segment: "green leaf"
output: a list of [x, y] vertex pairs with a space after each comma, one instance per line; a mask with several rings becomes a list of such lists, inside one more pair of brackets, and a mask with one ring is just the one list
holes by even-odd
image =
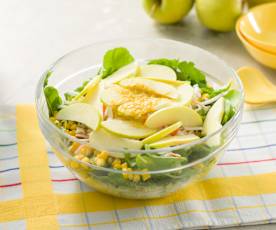
[[158, 170], [174, 168], [179, 166], [182, 164], [187, 162], [187, 158], [183, 157], [168, 157], [150, 154], [146, 154], [142, 155], [137, 155], [136, 158], [136, 163], [137, 167], [141, 169], [154, 170]]
[[171, 68], [176, 72], [177, 78], [178, 80], [185, 81], [190, 81], [192, 85], [198, 84], [200, 88], [208, 86], [207, 85], [206, 78], [204, 74], [198, 69], [196, 68], [194, 63], [192, 62], [182, 61], [175, 59], [167, 59], [163, 58], [161, 59], [157, 59], [151, 60], [147, 63], [152, 64], [156, 64], [163, 65], [167, 66]]
[[57, 89], [51, 86], [48, 86], [44, 88], [44, 93], [46, 100], [49, 112], [49, 116], [53, 116], [55, 113], [56, 112], [60, 109], [60, 105], [62, 104], [62, 100], [61, 97], [60, 97]]
[[87, 80], [83, 81], [82, 85], [74, 89], [74, 91], [79, 93], [80, 92], [82, 91], [89, 82], [91, 80]]
[[202, 93], [206, 93], [209, 94], [209, 99], [210, 99], [216, 96], [229, 90], [231, 86], [231, 83], [229, 83], [226, 87], [218, 89], [214, 89], [213, 87], [208, 86], [201, 88]]
[[239, 102], [240, 104], [241, 97], [241, 93], [236, 90], [230, 90], [224, 97], [224, 114], [222, 119], [222, 123], [223, 125], [231, 119], [235, 114], [238, 108]]
[[103, 59], [103, 66], [101, 71], [102, 77], [103, 79], [107, 77], [122, 67], [129, 64], [134, 61], [134, 58], [133, 57], [127, 49], [122, 47], [118, 47], [107, 51], [104, 56]]
[[71, 92], [67, 92], [63, 94], [65, 95], [64, 96], [66, 100], [67, 101], [72, 101], [72, 100], [75, 96], [75, 94]]
[[45, 88], [48, 84], [49, 77], [51, 76], [52, 72], [53, 71], [48, 71], [44, 80], [43, 84], [43, 88]]
[[233, 89], [229, 91], [224, 97], [224, 99], [228, 100], [232, 106], [233, 106], [236, 110], [240, 102], [241, 98], [241, 93], [236, 90]]

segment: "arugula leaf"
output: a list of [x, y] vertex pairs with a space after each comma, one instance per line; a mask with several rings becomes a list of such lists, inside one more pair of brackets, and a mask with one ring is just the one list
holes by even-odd
[[122, 67], [129, 64], [134, 61], [134, 58], [133, 57], [127, 49], [122, 47], [118, 47], [107, 51], [104, 56], [103, 59], [103, 66], [101, 71], [102, 77], [103, 79], [107, 77]]
[[48, 80], [52, 73], [52, 71], [48, 71], [44, 80], [43, 84], [43, 88], [45, 88], [48, 84]]
[[200, 88], [208, 86], [207, 85], [206, 78], [204, 74], [198, 69], [196, 68], [194, 63], [192, 62], [182, 61], [175, 59], [167, 59], [163, 58], [161, 59], [157, 59], [151, 60], [147, 63], [150, 64], [156, 64], [163, 65], [167, 66], [171, 68], [176, 72], [177, 78], [178, 80], [185, 81], [190, 81], [192, 85], [198, 84]]
[[159, 170], [173, 168], [180, 166], [182, 164], [187, 162], [187, 158], [183, 157], [167, 157], [150, 154], [146, 155], [145, 154], [143, 155], [137, 155], [136, 158], [136, 164], [138, 168], [142, 169], [155, 170]]
[[238, 107], [241, 96], [240, 92], [239, 92], [236, 90], [230, 90], [224, 97], [224, 114], [222, 119], [222, 123], [223, 125], [233, 117], [236, 112], [237, 108]]
[[75, 92], [81, 92], [89, 82], [91, 80], [87, 80], [83, 81], [82, 85], [74, 89]]
[[61, 97], [60, 97], [57, 89], [51, 86], [46, 86], [44, 89], [44, 93], [46, 100], [49, 112], [49, 116], [53, 116], [59, 109], [61, 104], [62, 104], [62, 100]]
[[77, 94], [78, 93], [79, 93], [87, 86], [90, 81], [91, 80], [87, 80], [83, 81], [82, 85], [74, 89], [73, 92], [68, 92], [64, 93], [64, 96], [67, 102], [72, 101], [72, 100]]
[[209, 94], [209, 99], [210, 99], [220, 94], [229, 90], [231, 86], [231, 83], [229, 83], [226, 87], [218, 89], [214, 89], [213, 87], [208, 86], [201, 88], [202, 93], [206, 93]]

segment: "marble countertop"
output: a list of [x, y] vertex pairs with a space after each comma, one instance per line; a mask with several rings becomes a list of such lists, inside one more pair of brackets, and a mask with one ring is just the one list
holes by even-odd
[[[10, 0], [1, 2], [0, 7], [0, 58], [1, 62], [0, 73], [0, 105], [6, 104], [29, 103], [34, 102], [34, 92], [36, 84], [43, 71], [54, 61], [65, 53], [78, 47], [99, 41], [119, 38], [138, 37], [163, 37], [193, 44], [212, 52], [224, 60], [235, 69], [246, 65], [258, 67], [272, 80], [276, 83], [276, 71], [261, 66], [250, 57], [234, 33], [214, 33], [202, 27], [198, 21], [193, 11], [180, 24], [172, 26], [164, 26], [154, 23], [144, 12], [141, 6], [141, 2], [137, 0], [84, 0], [80, 1], [74, 0], [51, 0], [45, 1], [25, 0]], [[275, 229], [276, 225], [263, 225], [259, 226], [235, 228], [233, 229]]]

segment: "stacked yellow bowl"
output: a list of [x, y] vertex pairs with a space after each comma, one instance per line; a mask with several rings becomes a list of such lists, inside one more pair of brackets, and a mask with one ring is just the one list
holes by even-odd
[[252, 8], [248, 13], [244, 15], [237, 21], [236, 28], [236, 32], [239, 38], [242, 42], [247, 50], [255, 60], [266, 66], [276, 69], [276, 3], [269, 3]]

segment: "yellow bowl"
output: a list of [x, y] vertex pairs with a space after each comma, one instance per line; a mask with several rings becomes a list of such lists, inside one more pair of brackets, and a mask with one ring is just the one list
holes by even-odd
[[263, 50], [255, 46], [246, 39], [241, 33], [240, 28], [240, 24], [241, 18], [237, 21], [236, 26], [236, 32], [239, 38], [247, 50], [254, 59], [264, 65], [272, 68], [276, 69], [276, 54], [269, 52]]
[[255, 7], [242, 17], [240, 21], [240, 31], [245, 38], [251, 43], [257, 47], [269, 52], [272, 52], [276, 54], [276, 2], [272, 3], [265, 4]]

